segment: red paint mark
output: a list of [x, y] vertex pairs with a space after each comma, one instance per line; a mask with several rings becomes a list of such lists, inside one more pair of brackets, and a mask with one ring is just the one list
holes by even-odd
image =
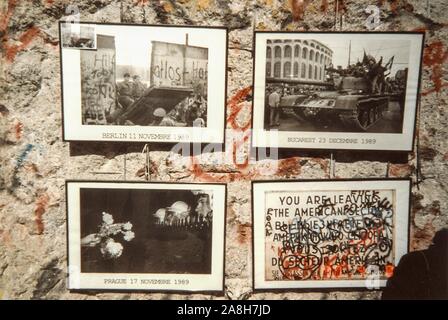
[[8, 26], [10, 19], [12, 16], [17, 4], [17, 0], [8, 0], [8, 6], [6, 12], [0, 12], [0, 34], [2, 34], [1, 41], [2, 52], [4, 53], [4, 56], [8, 62], [13, 62], [18, 52], [24, 50], [39, 34], [43, 38], [46, 43], [54, 43], [55, 41], [50, 40], [47, 35], [43, 35], [39, 28], [32, 26], [22, 33], [18, 40], [21, 44], [10, 44], [10, 39], [8, 33]]
[[31, 42], [40, 32], [39, 28], [33, 26], [26, 31], [20, 36], [19, 41], [22, 43], [19, 45], [8, 45], [6, 39], [5, 49], [6, 47], [5, 53], [7, 61], [11, 62], [14, 61], [15, 57], [19, 51], [21, 51], [27, 47]]
[[322, 12], [326, 12], [327, 11], [329, 6], [328, 1], [329, 0], [322, 0], [321, 2], [320, 9]]
[[3, 32], [5, 32], [7, 28], [7, 26], [11, 17], [12, 16], [15, 9], [16, 3], [17, 5], [17, 0], [9, 0], [8, 3], [8, 7], [6, 13], [1, 12], [0, 15], [0, 33]]
[[14, 125], [14, 131], [16, 140], [20, 140], [22, 136], [23, 132], [23, 125], [20, 121], [16, 121]]
[[345, 14], [347, 12], [347, 8], [344, 2], [344, 0], [335, 0], [334, 3], [334, 8], [336, 13], [340, 13]]
[[[390, 9], [391, 10], [393, 15], [395, 15], [400, 11], [398, 10], [403, 9], [409, 12], [413, 12], [414, 10], [414, 6], [405, 0], [387, 0], [387, 3], [389, 3]], [[376, 3], [378, 3], [378, 6], [383, 6], [386, 1], [384, 0], [380, 0]]]
[[215, 174], [212, 174], [205, 172], [195, 157], [191, 156], [190, 167], [189, 169], [195, 179], [199, 179], [202, 181], [210, 182], [221, 181], [233, 181], [239, 179], [249, 179], [251, 178], [247, 171], [249, 164], [249, 157], [247, 156], [242, 163], [237, 160], [238, 152], [248, 141], [250, 137], [250, 133], [251, 119], [249, 118], [245, 124], [238, 124], [237, 117], [244, 108], [247, 107], [246, 102], [247, 97], [252, 93], [252, 87], [245, 87], [237, 92], [237, 93], [228, 100], [227, 105], [229, 112], [226, 123], [231, 127], [229, 128], [242, 132], [239, 140], [236, 139], [232, 141], [232, 162], [238, 169], [243, 171], [224, 174], [220, 177]]
[[244, 223], [246, 224], [238, 224], [237, 230], [238, 236], [238, 241], [240, 244], [244, 244], [249, 242], [251, 238], [251, 234], [250, 229], [251, 231], [251, 225], [248, 223]]
[[304, 13], [309, 3], [309, 0], [290, 0], [291, 2], [291, 9], [292, 13], [293, 21], [298, 21], [303, 19]]
[[357, 271], [362, 277], [365, 277], [366, 270], [365, 266], [358, 266]]
[[37, 232], [38, 234], [42, 234], [44, 230], [44, 226], [42, 217], [43, 215], [46, 211], [48, 206], [49, 200], [49, 196], [45, 193], [38, 197], [35, 203], [35, 207], [34, 212], [35, 216], [35, 220], [37, 228]]
[[389, 176], [396, 177], [409, 177], [413, 172], [415, 168], [413, 165], [407, 164], [391, 164], [389, 168]]
[[301, 172], [301, 167], [299, 163], [297, 158], [289, 158], [287, 159], [283, 159], [279, 161], [278, 169], [277, 170], [277, 174], [282, 176], [299, 175]]
[[385, 268], [385, 276], [388, 278], [392, 277], [394, 272], [394, 267], [395, 269], [394, 265], [390, 264], [387, 264]]
[[252, 87], [249, 86], [238, 91], [227, 103], [227, 108], [230, 109], [230, 113], [227, 119], [227, 123], [234, 129], [238, 129], [245, 130], [250, 127], [250, 120], [242, 127], [238, 124], [236, 120], [238, 115], [241, 111], [244, 106], [243, 103], [252, 92]]
[[423, 64], [431, 69], [432, 73], [430, 78], [434, 85], [432, 89], [422, 92], [422, 95], [427, 95], [434, 92], [439, 92], [443, 87], [448, 86], [448, 83], [442, 83], [443, 73], [443, 65], [445, 61], [448, 57], [448, 51], [444, 45], [443, 42], [438, 40], [430, 44], [425, 48], [423, 58]]

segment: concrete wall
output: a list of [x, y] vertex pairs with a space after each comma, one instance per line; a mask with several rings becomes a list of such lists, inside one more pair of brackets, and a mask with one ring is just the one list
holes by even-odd
[[[163, 181], [219, 181], [228, 183], [228, 204], [225, 277], [226, 291], [224, 298], [237, 299], [253, 298], [292, 299], [368, 299], [380, 297], [379, 291], [347, 292], [332, 291], [320, 292], [252, 293], [250, 179], [326, 178], [334, 177], [412, 177], [414, 181], [410, 236], [412, 250], [424, 248], [430, 244], [433, 234], [447, 223], [448, 212], [447, 175], [448, 146], [447, 83], [448, 36], [446, 15], [447, 5], [445, 0], [421, 1], [414, 0], [376, 1], [339, 1], [335, 12], [335, 1], [219, 0], [128, 0], [120, 1], [100, 0], [92, 2], [82, 0], [76, 2], [80, 10], [81, 20], [132, 23], [214, 25], [224, 25], [230, 28], [229, 45], [227, 125], [229, 129], [248, 131], [250, 124], [252, 69], [252, 30], [366, 30], [365, 22], [369, 15], [364, 9], [371, 3], [380, 8], [380, 24], [376, 30], [426, 30], [420, 117], [418, 121], [418, 152], [403, 154], [340, 152], [334, 154], [335, 165], [330, 165], [330, 153], [281, 152], [278, 169], [275, 175], [265, 176], [263, 169], [268, 163], [244, 163], [244, 153], [225, 164], [213, 164], [214, 154], [205, 154], [202, 159], [169, 154], [168, 148], [151, 146], [152, 179]], [[141, 145], [94, 143], [65, 143], [61, 141], [60, 78], [57, 20], [66, 15], [67, 1], [57, 0], [25, 1], [8, 0], [0, 3], [1, 66], [0, 70], [0, 294], [3, 298], [24, 299], [34, 298], [53, 299], [102, 299], [217, 298], [203, 295], [133, 294], [102, 293], [89, 295], [70, 293], [66, 290], [66, 252], [65, 179], [144, 180], [144, 161]], [[97, 172], [117, 172], [113, 174], [102, 174]]]

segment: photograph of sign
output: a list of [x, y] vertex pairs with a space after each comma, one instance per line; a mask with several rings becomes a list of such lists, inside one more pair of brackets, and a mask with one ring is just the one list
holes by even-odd
[[408, 239], [410, 188], [411, 181], [406, 179], [396, 179], [370, 180], [314, 180], [269, 182], [265, 181], [253, 182], [254, 289], [317, 288], [332, 288], [353, 287], [375, 289], [385, 286], [387, 279], [392, 276], [394, 269], [402, 255], [408, 251]]
[[222, 184], [189, 184], [118, 182], [68, 181], [66, 185], [67, 191], [68, 231], [68, 255], [69, 289], [81, 289], [203, 291], [223, 291], [225, 205], [226, 186]]
[[339, 149], [391, 150], [412, 151], [418, 97], [422, 50], [424, 33], [372, 33], [340, 32], [336, 33], [292, 32], [255, 32], [255, 74], [253, 112], [253, 146], [261, 147]]
[[[78, 36], [88, 25], [60, 22], [60, 33], [63, 40], [61, 50], [64, 127], [64, 140], [166, 142], [193, 142], [222, 143], [224, 138], [225, 93], [227, 50], [227, 29], [218, 27], [159, 26], [89, 23], [88, 28], [89, 34], [82, 39]], [[85, 43], [90, 43], [96, 47], [85, 50]]]

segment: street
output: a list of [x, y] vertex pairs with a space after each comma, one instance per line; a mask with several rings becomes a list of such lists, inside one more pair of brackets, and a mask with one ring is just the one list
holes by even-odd
[[[281, 131], [309, 131], [332, 132], [352, 132], [347, 130], [341, 122], [334, 118], [326, 119], [320, 119], [316, 121], [312, 119], [302, 119], [300, 116], [296, 115], [294, 111], [290, 109], [283, 109], [280, 118], [280, 126], [271, 128]], [[390, 101], [387, 110], [383, 111], [382, 118], [376, 123], [369, 127], [366, 132], [375, 133], [401, 133], [402, 128], [399, 103], [395, 101]]]

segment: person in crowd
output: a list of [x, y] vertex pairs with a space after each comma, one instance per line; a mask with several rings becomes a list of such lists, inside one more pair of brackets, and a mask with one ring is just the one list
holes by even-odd
[[277, 88], [270, 94], [268, 98], [268, 102], [270, 110], [270, 125], [271, 127], [275, 126], [279, 126], [279, 112], [280, 96], [280, 92], [279, 94], [280, 89]]
[[134, 102], [133, 95], [133, 84], [130, 80], [130, 77], [131, 78], [129, 73], [125, 73], [124, 76], [124, 81], [118, 83], [117, 86], [118, 101], [123, 108], [126, 109]]
[[147, 87], [141, 80], [139, 75], [134, 75], [133, 78], [133, 83], [132, 97], [134, 100], [135, 101], [142, 97]]
[[187, 109], [185, 120], [188, 127], [192, 127], [195, 120], [199, 118], [201, 118], [201, 113], [200, 106], [199, 102], [195, 101], [193, 101], [189, 106]]
[[382, 299], [387, 300], [398, 299], [402, 300], [425, 299], [448, 299], [448, 228], [444, 228], [435, 233], [433, 240], [433, 244], [427, 249], [408, 253], [403, 255], [393, 273], [392, 277], [388, 279], [386, 287], [383, 292]]
[[167, 127], [174, 126], [181, 126], [181, 124], [176, 123], [173, 119], [168, 116], [167, 115], [165, 109], [161, 108], [157, 108], [156, 110], [155, 108], [153, 115], [154, 119], [150, 126], [169, 126]]

